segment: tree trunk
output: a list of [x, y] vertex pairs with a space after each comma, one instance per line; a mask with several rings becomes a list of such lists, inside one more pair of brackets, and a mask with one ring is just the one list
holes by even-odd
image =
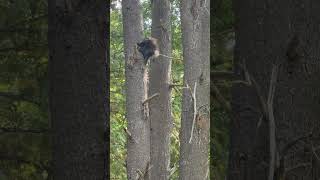
[[141, 6], [139, 0], [123, 0], [122, 5], [124, 36], [125, 57], [126, 65], [125, 69], [126, 85], [126, 115], [128, 123], [127, 138], [127, 175], [129, 180], [132, 180], [140, 178], [149, 179], [150, 157], [150, 122], [148, 118], [147, 102], [143, 106], [143, 102], [147, 97], [147, 72], [145, 67], [143, 58], [136, 48], [137, 43], [142, 41], [143, 37], [143, 28]]
[[[151, 179], [159, 179], [164, 180], [169, 179], [170, 159], [170, 134], [172, 127], [170, 86], [171, 59], [166, 57], [161, 56], [152, 60], [150, 64], [150, 76], [149, 97], [159, 92], [159, 96], [150, 101], [151, 146]], [[171, 57], [171, 32], [170, 9], [170, 0], [153, 0], [152, 2], [152, 37], [158, 39], [160, 52], [162, 54]]]
[[187, 0], [181, 0], [181, 7], [182, 36], [183, 42], [184, 74], [184, 82], [182, 110], [182, 117], [180, 139], [180, 179], [201, 180], [209, 178], [209, 132], [210, 122], [209, 118], [210, 88], [209, 86], [210, 82], [210, 31], [209, 27], [210, 21], [210, 1], [205, 1], [197, 0], [193, 1]]
[[[292, 1], [288, 2], [261, 0], [254, 2], [246, 0], [242, 1], [234, 1], [236, 20], [235, 74], [244, 80], [245, 68], [251, 79], [257, 82], [250, 85], [240, 84], [235, 84], [232, 91], [232, 101], [233, 117], [231, 133], [231, 144], [228, 173], [228, 180], [261, 180], [272, 179], [277, 180], [281, 179], [292, 180], [311, 180], [320, 179], [320, 170], [317, 146], [319, 148], [320, 108], [320, 96], [319, 85], [320, 69], [318, 53], [320, 46], [318, 41], [320, 20], [319, 15], [320, 3], [313, 1]], [[271, 71], [275, 65], [279, 65], [279, 71], [276, 81], [273, 108], [268, 110], [268, 114], [264, 113], [261, 99], [267, 100], [270, 85]], [[275, 126], [273, 128], [269, 115], [271, 111], [274, 115]]]
[[104, 162], [106, 155], [106, 145], [104, 141], [104, 134], [107, 133], [106, 128], [108, 113], [108, 85], [106, 68], [107, 44], [107, 3], [102, 0], [92, 2], [76, 0], [72, 1], [54, 0], [49, 2], [49, 31], [48, 35], [49, 47], [49, 67], [50, 89], [49, 97], [50, 103], [50, 110], [53, 134], [53, 178], [57, 180], [79, 180], [83, 179], [94, 180], [107, 179], [108, 169], [104, 168]]

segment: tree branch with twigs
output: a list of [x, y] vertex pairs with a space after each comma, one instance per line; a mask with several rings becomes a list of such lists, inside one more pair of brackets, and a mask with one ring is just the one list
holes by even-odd
[[251, 84], [255, 87], [260, 103], [261, 104], [264, 116], [268, 119], [269, 125], [269, 148], [270, 156], [269, 167], [268, 180], [273, 180], [275, 172], [276, 166], [277, 147], [276, 146], [276, 128], [273, 107], [274, 96], [275, 92], [276, 82], [278, 77], [279, 65], [274, 65], [273, 64], [270, 78], [269, 89], [268, 93], [267, 100], [263, 97], [261, 88], [255, 79], [250, 74], [246, 68], [245, 64], [240, 64], [240, 66], [243, 70], [245, 75], [246, 81], [250, 87]]

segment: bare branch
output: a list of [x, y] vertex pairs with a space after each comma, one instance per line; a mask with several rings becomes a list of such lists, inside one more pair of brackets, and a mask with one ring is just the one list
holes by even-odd
[[28, 129], [14, 128], [10, 128], [0, 127], [0, 134], [1, 132], [8, 133], [33, 133], [37, 134], [40, 133], [38, 134], [43, 133], [50, 133], [50, 130], [48, 129]]
[[291, 141], [286, 144], [283, 148], [280, 155], [281, 157], [285, 156], [288, 151], [291, 147], [295, 145], [299, 142], [312, 136], [312, 133], [309, 133], [309, 134], [298, 137]]
[[17, 46], [13, 47], [8, 47], [2, 48], [0, 49], [0, 53], [7, 53], [9, 51], [16, 51], [18, 52], [27, 51], [25, 52], [29, 51], [33, 51], [38, 48], [45, 48], [49, 45], [47, 44], [36, 44], [32, 45], [29, 45], [29, 47], [24, 45]]
[[174, 166], [174, 167], [170, 169], [170, 173], [169, 178], [176, 172], [178, 168], [176, 167], [178, 166]]
[[231, 112], [231, 108], [230, 104], [223, 96], [220, 92], [220, 91], [216, 85], [212, 82], [211, 83], [211, 88], [213, 91], [213, 92], [215, 95], [220, 104], [229, 112]]
[[14, 161], [20, 164], [28, 164], [32, 165], [38, 169], [43, 170], [44, 170], [48, 171], [49, 169], [50, 168], [44, 165], [41, 164], [43, 163], [38, 163], [28, 160], [25, 159], [21, 157], [15, 156], [0, 155], [0, 160], [5, 161]]
[[12, 99], [17, 100], [18, 99], [22, 99], [23, 96], [20, 94], [9, 92], [0, 92], [0, 97], [3, 97]]
[[8, 26], [10, 28], [16, 27], [17, 26], [26, 24], [35, 22], [39, 20], [47, 18], [48, 14], [42, 14], [31, 18], [27, 18], [14, 23]]
[[183, 85], [181, 84], [169, 84], [169, 88], [179, 87], [183, 87]]
[[212, 73], [211, 71], [212, 79], [215, 80], [234, 80], [236, 78], [233, 72], [231, 71], [213, 71]]
[[275, 91], [275, 84], [277, 80], [278, 76], [278, 72], [279, 66], [277, 65], [273, 65], [270, 79], [269, 90], [267, 100], [264, 97], [261, 88], [253, 76], [251, 76], [246, 68], [245, 64], [240, 64], [239, 66], [244, 70], [246, 82], [249, 84], [247, 85], [253, 85], [255, 88], [261, 104], [264, 116], [269, 120], [269, 150], [270, 154], [269, 171], [268, 180], [273, 180], [276, 164], [276, 156], [277, 152], [276, 143], [276, 135], [274, 115], [273, 108], [273, 102]]
[[123, 129], [129, 138], [130, 139], [135, 143], [137, 143], [136, 139], [132, 136], [132, 134], [127, 128], [123, 128]]
[[312, 152], [316, 158], [318, 162], [320, 162], [320, 158], [316, 151], [316, 150], [312, 144], [311, 148]]
[[273, 106], [273, 100], [275, 92], [275, 85], [278, 75], [278, 66], [273, 66], [271, 74], [269, 89], [267, 104], [267, 108], [269, 123], [269, 141], [270, 155], [269, 170], [269, 174], [268, 178], [269, 180], [273, 180], [274, 176], [276, 161], [276, 151], [277, 153], [276, 146], [276, 131], [274, 115]]
[[16, 101], [26, 101], [34, 104], [39, 106], [42, 105], [38, 102], [37, 102], [31, 98], [28, 97], [22, 94], [20, 94], [12, 92], [0, 92], [0, 99], [1, 97], [10, 99]]
[[156, 93], [146, 99], [142, 102], [142, 105], [144, 105], [154, 98], [160, 95], [159, 93]]
[[139, 169], [137, 171], [137, 179], [136, 177], [137, 180], [144, 179], [145, 176], [152, 167], [150, 164], [150, 161], [148, 161], [145, 169], [143, 172]]
[[311, 163], [302, 163], [300, 164], [299, 164], [290, 168], [288, 168], [285, 170], [285, 174], [286, 174], [291, 171], [295, 170], [299, 168], [306, 168], [312, 165]]
[[20, 33], [22, 32], [35, 33], [43, 31], [42, 29], [38, 29], [24, 28], [12, 28], [6, 27], [8, 28], [0, 28], [0, 33]]
[[[191, 143], [193, 135], [194, 127], [197, 115], [197, 109], [196, 102], [197, 104], [196, 99], [196, 92], [197, 82], [195, 81], [193, 93], [191, 93], [193, 99], [194, 115], [192, 124], [191, 133], [189, 141], [189, 145]], [[191, 87], [190, 90], [191, 92]]]

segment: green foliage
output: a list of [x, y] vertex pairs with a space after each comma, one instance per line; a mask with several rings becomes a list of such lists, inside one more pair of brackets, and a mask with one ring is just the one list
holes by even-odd
[[231, 40], [234, 40], [233, 30], [234, 18], [232, 8], [232, 0], [218, 0], [215, 4], [212, 9], [211, 16], [212, 14], [211, 21], [211, 54], [215, 69], [226, 69], [230, 70], [232, 66], [232, 57], [233, 53], [227, 50], [226, 47], [227, 43], [230, 43]]
[[[232, 49], [227, 49], [234, 40], [234, 32], [233, 28], [234, 24], [234, 17], [232, 7], [232, 0], [219, 0], [214, 3], [211, 13], [211, 71], [232, 71], [233, 61], [232, 63], [233, 55]], [[211, 95], [211, 115], [212, 113], [211, 122], [211, 152], [210, 150], [211, 158], [211, 179], [225, 179], [226, 175], [227, 165], [228, 159], [229, 137], [229, 131], [230, 117], [229, 115], [218, 102], [214, 95]], [[230, 94], [230, 90], [232, 85], [231, 82], [225, 80], [219, 81], [212, 81], [219, 89], [222, 95], [229, 101], [231, 100]]]
[[[0, 102], [0, 169], [6, 178], [20, 180], [30, 179], [39, 180], [48, 178], [48, 166], [50, 158], [49, 137], [45, 130], [49, 128], [48, 116], [47, 85], [47, 20], [46, 22], [47, 1], [39, 0], [26, 0], [12, 1], [0, 0]], [[32, 130], [43, 130], [45, 133], [35, 133], [25, 132]]]
[[212, 179], [225, 179], [226, 172], [227, 166], [228, 155], [229, 135], [229, 115], [224, 110], [220, 108], [221, 109], [214, 109], [212, 113], [213, 114], [213, 118], [214, 124], [211, 128], [212, 143], [210, 148], [211, 150], [211, 173]]
[[111, 179], [126, 179], [126, 168], [125, 164], [126, 152], [126, 135], [124, 129], [126, 128], [125, 111], [125, 95], [124, 91], [125, 83], [125, 69], [123, 39], [123, 26], [122, 21], [121, 10], [115, 9], [111, 10], [110, 23], [110, 63], [110, 103], [111, 111], [110, 122], [111, 132], [110, 143], [111, 173]]
[[212, 20], [211, 22], [213, 26], [212, 27], [214, 28], [212, 28], [214, 32], [213, 34], [214, 36], [216, 32], [220, 32], [220, 33], [233, 28], [234, 18], [234, 16], [232, 6], [232, 0], [218, 0], [214, 3], [211, 14], [212, 16]]
[[[126, 169], [125, 165], [126, 153], [126, 134], [123, 128], [126, 128], [125, 109], [125, 91], [124, 93], [125, 81], [124, 71], [123, 36], [122, 21], [121, 10], [113, 8], [111, 12], [111, 38], [110, 42], [111, 70], [110, 80], [111, 121], [111, 179], [126, 179]], [[172, 53], [174, 58], [172, 64], [172, 78], [174, 83], [178, 84], [182, 84], [183, 72], [183, 65], [182, 60], [181, 41], [180, 16], [177, 1], [175, 0], [172, 7], [172, 13], [174, 14], [171, 19], [172, 21], [172, 30], [173, 48]], [[174, 89], [172, 92], [172, 110], [174, 125], [171, 137], [171, 145], [170, 149], [172, 174], [170, 179], [178, 179], [178, 175], [179, 145], [179, 134], [181, 114], [181, 99], [182, 95], [180, 89]], [[144, 36], [150, 36], [151, 30], [151, 16], [150, 1], [142, 1], [144, 21]]]
[[[181, 25], [180, 16], [179, 1], [175, 0], [172, 0], [171, 13], [172, 14], [171, 18], [172, 48], [172, 57], [174, 57], [172, 60], [172, 70], [171, 74], [173, 83], [176, 84], [183, 84], [183, 72], [184, 68], [182, 58], [182, 42]], [[170, 157], [171, 159], [171, 174], [170, 179], [178, 179], [178, 174], [180, 150], [180, 142], [179, 135], [181, 124], [181, 118], [182, 96], [182, 90], [175, 87], [172, 93], [172, 103], [173, 125], [173, 129], [171, 135]]]
[[144, 32], [144, 36], [147, 37], [151, 36], [151, 26], [152, 20], [151, 15], [152, 17], [151, 6], [151, 1], [147, 0], [143, 1], [141, 1], [141, 3], [143, 10], [143, 22]]

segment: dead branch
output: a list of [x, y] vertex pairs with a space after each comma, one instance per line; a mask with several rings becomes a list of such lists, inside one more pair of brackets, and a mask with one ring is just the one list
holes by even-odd
[[268, 116], [267, 103], [263, 95], [261, 88], [253, 76], [251, 76], [246, 67], [245, 64], [239, 64], [239, 66], [243, 69], [245, 77], [245, 81], [240, 80], [236, 81], [235, 82], [250, 86], [251, 86], [252, 84], [255, 89], [259, 99], [260, 104], [262, 108], [263, 113], [265, 116], [266, 117]]
[[[288, 169], [286, 170], [285, 171], [284, 164], [285, 157], [288, 151], [291, 147], [295, 145], [299, 142], [305, 139], [312, 137], [313, 132], [309, 133], [309, 134], [298, 137], [291, 141], [286, 144], [279, 153], [279, 150], [277, 153], [277, 161], [275, 174], [277, 178], [278, 176], [282, 177], [285, 177], [286, 173], [287, 170], [288, 172]], [[312, 144], [311, 143], [311, 147], [307, 147], [314, 155], [317, 159], [319, 162], [318, 156], [316, 153], [314, 148]], [[297, 167], [296, 165], [295, 169]], [[290, 169], [289, 171], [291, 171]], [[299, 165], [298, 166], [299, 168]]]
[[25, 159], [21, 157], [15, 156], [0, 155], [0, 160], [5, 161], [13, 161], [19, 164], [27, 164], [32, 165], [38, 169], [41, 170], [47, 170], [48, 172], [49, 168], [49, 167], [39, 162], [39, 163]]
[[12, 24], [7, 27], [12, 28], [18, 26], [24, 25], [29, 23], [33, 23], [34, 22], [45, 18], [49, 16], [48, 15], [46, 12], [45, 14], [41, 14], [37, 16], [30, 18], [23, 19]]
[[22, 97], [22, 95], [20, 94], [9, 92], [0, 92], [0, 97], [3, 97], [12, 99], [16, 100], [17, 99], [21, 99]]
[[167, 58], [170, 59], [183, 60], [180, 58], [176, 58], [168, 56], [163, 54], [159, 54], [159, 56], [162, 56]]
[[123, 128], [123, 129], [130, 138], [132, 137], [131, 131], [130, 133], [127, 129], [128, 128]]
[[316, 150], [312, 144], [311, 149], [311, 150], [313, 154], [316, 158], [318, 162], [320, 162], [320, 158], [316, 151]]
[[156, 93], [146, 99], [142, 102], [142, 105], [144, 105], [154, 98], [160, 95], [159, 93]]
[[139, 169], [137, 171], [138, 175], [137, 173], [137, 180], [144, 179], [144, 178], [147, 173], [152, 167], [150, 164], [150, 161], [148, 161], [145, 169], [143, 172]]
[[44, 133], [48, 133], [51, 131], [48, 129], [26, 129], [16, 128], [12, 128], [0, 127], [0, 134], [1, 132], [6, 133], [33, 133], [37, 134], [40, 133], [38, 134]]
[[311, 137], [312, 135], [312, 133], [309, 133], [309, 134], [298, 137], [293, 140], [289, 142], [283, 147], [281, 152], [280, 157], [284, 157], [287, 153], [290, 148], [291, 150], [291, 147], [295, 145], [299, 142], [306, 139]]
[[252, 85], [248, 82], [241, 80], [236, 80], [231, 82], [234, 84], [242, 84], [246, 86], [250, 86]]
[[[197, 104], [196, 99], [196, 92], [197, 82], [195, 81], [193, 93], [191, 93], [193, 101], [194, 113], [192, 125], [190, 137], [189, 142], [190, 145], [192, 140], [193, 135], [194, 127], [196, 119], [197, 113], [197, 109], [196, 102]], [[191, 87], [190, 90], [191, 92]]]
[[276, 164], [276, 155], [277, 151], [276, 146], [276, 136], [275, 123], [273, 109], [273, 102], [275, 91], [275, 85], [278, 75], [278, 69], [279, 69], [278, 65], [273, 65], [270, 79], [269, 90], [267, 99], [266, 101], [264, 97], [261, 88], [253, 76], [250, 75], [250, 74], [246, 68], [245, 64], [240, 64], [239, 66], [243, 69], [245, 77], [245, 83], [246, 81], [248, 85], [253, 85], [259, 98], [262, 109], [264, 115], [269, 121], [269, 150], [270, 154], [269, 171], [268, 180], [273, 180]]
[[276, 149], [276, 131], [273, 108], [273, 102], [275, 91], [275, 84], [277, 79], [278, 73], [278, 66], [273, 66], [270, 81], [269, 90], [267, 104], [267, 108], [269, 123], [269, 138], [270, 144], [269, 142], [270, 154], [269, 174], [269, 180], [273, 180], [274, 176], [275, 169], [276, 155], [277, 150]]
[[286, 174], [291, 171], [295, 170], [299, 168], [307, 168], [308, 166], [312, 166], [312, 164], [310, 163], [302, 163], [300, 164], [299, 164], [290, 168], [288, 168], [285, 170], [285, 174]]
[[142, 179], [143, 175], [143, 172], [139, 169], [136, 170], [137, 174], [136, 180], [138, 180]]
[[216, 85], [212, 82], [211, 83], [211, 88], [213, 91], [219, 103], [229, 112], [231, 112], [231, 108], [230, 104], [223, 96], [220, 92], [220, 91]]
[[183, 85], [181, 84], [169, 84], [169, 87], [170, 89], [176, 87], [183, 87]]
[[206, 176], [205, 175], [204, 180], [207, 180], [209, 176], [209, 171], [210, 169], [208, 165], [209, 164], [209, 160], [208, 160], [205, 167], [207, 167]]
[[215, 80], [234, 80], [235, 78], [235, 76], [233, 72], [231, 71], [213, 71], [212, 73], [211, 71], [212, 79]]
[[209, 104], [205, 104], [201, 105], [199, 108], [198, 106], [197, 112], [203, 111], [202, 110], [203, 108], [205, 112], [206, 111], [209, 112], [205, 114], [209, 114], [210, 112], [209, 107], [208, 109]]
[[261, 115], [257, 124], [256, 129], [256, 135], [257, 133], [257, 132], [259, 129], [262, 123], [263, 119], [263, 115]]
[[[261, 107], [262, 107], [263, 112], [265, 116], [266, 118], [268, 114], [266, 99], [265, 101], [265, 99], [263, 95], [261, 87], [259, 85], [253, 76], [250, 75], [248, 71], [247, 71], [245, 67], [244, 66], [245, 70], [245, 76], [247, 84], [251, 86], [252, 85], [253, 85], [255, 89], [259, 99]], [[270, 87], [269, 88], [270, 90]]]
[[0, 92], [0, 98], [5, 98], [9, 99], [13, 101], [26, 101], [34, 104], [40, 106], [40, 104], [41, 103], [37, 102], [30, 97], [30, 98], [22, 94], [20, 94], [13, 92]]
[[127, 135], [128, 135], [129, 139], [133, 140], [136, 144], [137, 142], [134, 138], [129, 130], [126, 129], [128, 128], [123, 128], [123, 129]]
[[170, 173], [169, 178], [176, 172], [178, 168], [176, 167], [178, 166], [174, 166], [174, 167], [170, 169]]
[[6, 53], [11, 51], [22, 52], [30, 52], [36, 50], [38, 48], [45, 48], [49, 45], [45, 43], [41, 43], [43, 44], [35, 44], [29, 47], [28, 47], [24, 45], [20, 45], [15, 47], [8, 47], [2, 48], [0, 49], [0, 53]]

